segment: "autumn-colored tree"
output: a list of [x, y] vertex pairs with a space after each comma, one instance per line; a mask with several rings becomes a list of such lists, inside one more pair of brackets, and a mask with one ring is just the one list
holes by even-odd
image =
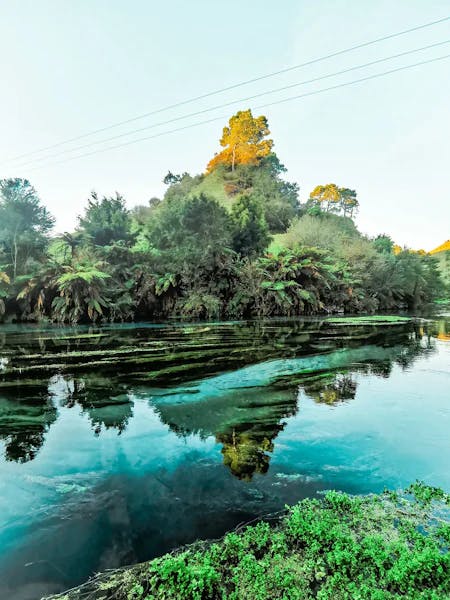
[[210, 172], [220, 165], [224, 165], [231, 168], [233, 172], [236, 165], [240, 164], [247, 165], [257, 164], [260, 159], [269, 155], [273, 145], [273, 140], [265, 139], [270, 133], [267, 120], [265, 116], [253, 117], [251, 110], [249, 109], [244, 111], [238, 111], [235, 115], [230, 118], [228, 127], [224, 127], [222, 136], [220, 143], [224, 149], [213, 158], [207, 165], [207, 172]]
[[332, 212], [337, 213], [342, 212], [346, 216], [353, 216], [353, 212], [358, 208], [359, 204], [356, 192], [348, 188], [340, 188], [334, 183], [316, 186], [310, 195], [309, 199], [312, 204], [319, 207], [326, 212]]

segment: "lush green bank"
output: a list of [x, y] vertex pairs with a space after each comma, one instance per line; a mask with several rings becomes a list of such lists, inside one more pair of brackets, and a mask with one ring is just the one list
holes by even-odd
[[286, 169], [273, 150], [265, 117], [253, 118], [251, 111], [240, 111], [230, 121], [234, 151], [226, 148], [209, 163], [206, 173], [196, 175], [168, 173], [163, 182], [168, 186], [163, 196], [129, 210], [123, 196], [101, 197], [93, 192], [73, 232], [52, 236], [54, 220], [27, 179], [0, 179], [0, 322], [48, 321], [71, 324], [104, 321], [158, 320], [170, 318], [197, 319], [233, 319], [337, 313], [365, 313], [419, 310], [431, 302], [448, 297], [447, 263], [423, 252], [397, 246], [384, 233], [371, 239], [358, 230], [353, 219], [360, 203], [355, 190], [330, 184], [316, 186], [304, 203], [299, 200], [299, 184], [285, 180]]
[[55, 598], [62, 600], [100, 599], [135, 600], [166, 599], [201, 600], [216, 598], [241, 600], [298, 599], [369, 599], [378, 600], [399, 598], [418, 599], [442, 599], [450, 597], [450, 496], [439, 489], [417, 483], [401, 494], [386, 492], [382, 494], [358, 497], [331, 491], [321, 499], [306, 499], [287, 509], [286, 514], [270, 523], [265, 521], [239, 529], [212, 543], [198, 543], [141, 565], [99, 575], [87, 583]]

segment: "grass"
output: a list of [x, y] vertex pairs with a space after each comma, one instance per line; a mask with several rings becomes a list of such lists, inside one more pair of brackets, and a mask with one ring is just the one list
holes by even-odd
[[287, 237], [287, 233], [281, 233], [277, 234], [273, 234], [271, 242], [267, 250], [268, 253], [276, 254], [287, 247], [286, 241]]
[[225, 190], [223, 178], [221, 178], [217, 173], [211, 173], [204, 177], [202, 181], [191, 190], [190, 195], [193, 196], [203, 193], [214, 198], [224, 207], [229, 210], [230, 210], [234, 200], [233, 197], [228, 195]]
[[103, 599], [108, 600], [204, 600], [211, 599], [234, 600], [299, 600], [315, 598], [319, 600], [383, 600], [400, 598], [437, 600], [450, 598], [450, 496], [441, 491], [418, 482], [401, 494], [386, 492], [382, 494], [358, 497], [332, 491], [320, 499], [307, 499], [288, 509], [282, 518], [271, 524], [264, 521], [227, 534], [221, 541], [210, 543], [199, 543], [135, 567], [99, 575], [85, 585], [58, 596], [59, 600]]

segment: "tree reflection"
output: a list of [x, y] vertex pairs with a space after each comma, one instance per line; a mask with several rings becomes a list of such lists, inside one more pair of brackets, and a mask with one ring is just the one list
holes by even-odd
[[222, 447], [223, 462], [237, 478], [248, 481], [257, 473], [262, 474], [267, 472], [274, 447], [274, 440], [284, 427], [286, 419], [297, 413], [297, 390], [294, 385], [287, 389], [276, 389], [269, 387], [260, 387], [224, 390], [219, 396], [210, 397], [206, 396], [200, 401], [189, 405], [181, 403], [163, 403], [156, 408], [162, 422], [166, 423], [174, 433], [181, 437], [196, 435], [204, 439], [212, 436]]
[[268, 471], [269, 467], [270, 457], [268, 453], [272, 453], [274, 449], [274, 445], [273, 440], [283, 428], [285, 425], [278, 425], [273, 432], [268, 432], [267, 437], [261, 434], [257, 435], [251, 432], [246, 432], [242, 433], [234, 431], [230, 434], [220, 434], [216, 435], [216, 441], [223, 444], [222, 451], [224, 465], [228, 467], [233, 475], [242, 480], [250, 481], [255, 473], [264, 474]]
[[[179, 436], [199, 435], [202, 439], [212, 436], [222, 445], [221, 451], [224, 464], [236, 478], [248, 481], [256, 474], [263, 474], [268, 471], [277, 436], [285, 425], [285, 419], [295, 414], [299, 408], [298, 399], [300, 391], [317, 403], [332, 406], [353, 401], [357, 395], [358, 375], [370, 375], [385, 378], [389, 377], [396, 365], [404, 369], [412, 365], [417, 358], [435, 351], [434, 342], [427, 331], [409, 327], [407, 332], [402, 332], [400, 339], [391, 333], [387, 336], [382, 336], [379, 344], [363, 345], [359, 342], [360, 353], [356, 352], [345, 355], [346, 347], [343, 352], [319, 353], [325, 360], [312, 356], [310, 361], [298, 364], [291, 374], [283, 375], [264, 387], [249, 388], [247, 383], [241, 384], [238, 370], [234, 379], [209, 379], [207, 385], [200, 384], [191, 388], [174, 387], [155, 404], [159, 417]], [[343, 367], [332, 366], [344, 362]], [[396, 343], [391, 344], [391, 336]], [[322, 367], [328, 363], [330, 368]], [[345, 364], [348, 355], [349, 364]]]
[[95, 435], [99, 435], [102, 430], [115, 429], [120, 434], [125, 430], [133, 414], [133, 405], [124, 387], [115, 385], [108, 379], [91, 376], [70, 379], [60, 376], [45, 380], [25, 380], [21, 382], [4, 383], [0, 388], [0, 438], [4, 443], [5, 460], [24, 463], [34, 459], [45, 442], [46, 436], [51, 426], [58, 419], [58, 411], [55, 401], [59, 401], [60, 406], [71, 408], [78, 406], [88, 415]]
[[[57, 411], [51, 398], [48, 394], [46, 388], [38, 385], [30, 385], [25, 388], [16, 384], [6, 389], [0, 389], [0, 438], [5, 444], [5, 460], [24, 463], [33, 459], [44, 444], [46, 434], [51, 426], [57, 419]], [[18, 395], [21, 400], [17, 401]]]
[[[130, 392], [151, 398], [156, 379], [160, 388], [168, 392], [161, 403], [151, 400], [163, 423], [179, 436], [196, 435], [203, 439], [213, 436], [222, 447], [223, 462], [235, 477], [249, 481], [254, 475], [267, 473], [277, 436], [285, 425], [285, 420], [297, 412], [299, 390], [317, 403], [331, 406], [352, 401], [357, 395], [358, 374], [388, 378], [396, 365], [407, 370], [418, 357], [435, 352], [435, 338], [445, 341], [449, 338], [449, 320], [422, 322], [400, 327], [327, 327], [325, 322], [281, 324], [275, 321], [247, 324], [159, 329], [157, 334], [151, 329], [101, 331], [69, 329], [41, 333], [27, 338], [23, 331], [0, 335], [2, 349], [0, 375], [0, 439], [4, 442], [6, 459], [19, 462], [32, 461], [44, 443], [46, 435], [58, 416], [58, 407], [79, 408], [89, 419], [93, 433], [97, 436], [108, 429], [123, 433], [133, 417], [133, 403]], [[267, 372], [268, 359], [275, 357], [306, 359], [305, 366], [271, 381], [269, 385], [243, 386], [237, 366], [261, 364]], [[232, 377], [227, 385], [197, 394], [196, 387], [188, 385], [200, 373], [199, 384], [212, 381], [206, 375], [231, 373]], [[182, 395], [186, 396], [179, 402], [172, 400], [171, 393]], [[354, 348], [352, 357], [345, 362], [346, 351]]]
[[306, 394], [316, 402], [332, 405], [354, 399], [356, 395], [357, 385], [356, 381], [351, 373], [327, 373], [320, 377], [312, 378], [301, 386]]
[[443, 318], [433, 324], [433, 332], [436, 338], [441, 341], [448, 342], [450, 341], [450, 319], [445, 319]]
[[125, 430], [133, 414], [133, 404], [129, 397], [126, 386], [117, 384], [106, 378], [99, 376], [90, 375], [76, 378], [61, 377], [52, 383], [60, 389], [61, 405], [70, 408], [76, 405], [80, 406], [83, 412], [89, 416], [94, 433], [98, 436], [103, 429], [116, 429], [119, 434]]

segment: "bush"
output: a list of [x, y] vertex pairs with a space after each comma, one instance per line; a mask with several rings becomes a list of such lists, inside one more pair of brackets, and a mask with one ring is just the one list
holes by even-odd
[[303, 600], [315, 598], [325, 600], [393, 600], [397, 598], [443, 600], [450, 597], [450, 576], [449, 531], [450, 495], [416, 482], [405, 494], [384, 493], [378, 496], [352, 497], [344, 493], [330, 492], [321, 500], [307, 499], [288, 509], [286, 515], [274, 525], [262, 522], [228, 534], [219, 543], [207, 544], [199, 543], [180, 551], [118, 573], [101, 576], [59, 598], [67, 600], [79, 600], [101, 590], [104, 600], [161, 600], [165, 599], [194, 600], [218, 599], [227, 600]]

